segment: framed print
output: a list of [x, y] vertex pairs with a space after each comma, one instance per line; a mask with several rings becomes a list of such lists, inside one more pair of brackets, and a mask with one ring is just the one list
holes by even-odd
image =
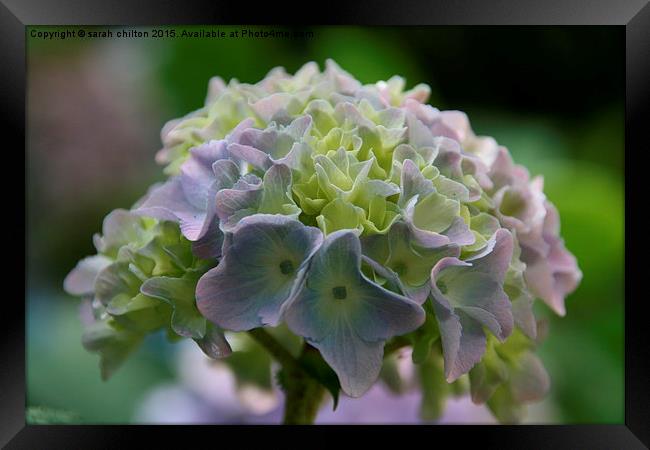
[[[212, 3], [143, 5], [6, 3], [2, 6], [3, 118], [16, 142], [7, 145], [7, 198], [18, 201], [12, 168], [25, 165], [25, 186], [24, 206], [25, 256], [25, 303], [7, 300], [3, 346], [1, 443], [9, 448], [113, 448], [130, 443], [133, 435], [186, 442], [185, 433], [254, 438], [266, 445], [288, 437], [336, 442], [351, 432], [398, 441], [411, 432], [423, 439], [445, 438], [497, 448], [645, 448], [648, 444], [648, 344], [637, 263], [642, 209], [640, 157], [647, 144], [643, 115], [648, 109], [649, 8], [644, 0], [621, 5], [578, 0], [552, 4], [379, 2], [372, 7], [327, 5], [319, 24], [281, 17], [281, 11]], [[6, 242], [16, 242], [10, 226]]]

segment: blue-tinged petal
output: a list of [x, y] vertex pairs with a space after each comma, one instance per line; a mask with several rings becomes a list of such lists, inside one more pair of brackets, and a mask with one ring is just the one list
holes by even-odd
[[305, 226], [296, 220], [277, 215], [256, 214], [242, 219], [229, 241], [223, 258], [219, 265], [205, 274], [199, 281], [196, 289], [197, 305], [202, 314], [214, 323], [225, 329], [236, 331], [246, 330], [265, 325], [278, 325], [284, 303], [288, 300], [294, 288], [304, 274], [308, 260], [322, 242], [322, 234], [318, 229]]
[[204, 235], [196, 241], [192, 242], [191, 249], [193, 254], [202, 259], [212, 259], [221, 257], [222, 247], [224, 239], [224, 235], [220, 228], [218, 219], [214, 217]]
[[424, 310], [412, 300], [383, 288], [370, 280], [361, 272], [361, 244], [356, 234], [348, 230], [334, 232], [326, 238], [320, 249], [314, 256], [303, 284], [287, 307], [285, 319], [290, 329], [305, 338], [312, 345], [320, 350], [324, 358], [336, 372], [345, 392], [352, 396], [360, 396], [372, 385], [378, 376], [383, 354], [383, 342], [390, 337], [407, 333], [419, 327], [424, 321]]
[[217, 192], [215, 200], [216, 206], [216, 213], [222, 223], [226, 221], [237, 212], [244, 210], [248, 211], [252, 214], [257, 208], [262, 195], [262, 183], [257, 184], [253, 184], [246, 182], [242, 179], [231, 189], [223, 189]]
[[308, 114], [295, 119], [286, 127], [279, 126], [273, 123], [264, 130], [251, 128], [242, 133], [240, 138], [239, 143], [245, 146], [251, 147], [267, 155], [270, 160], [275, 163], [284, 163], [284, 159], [288, 157], [295, 144], [303, 140], [311, 128], [312, 124], [312, 119]]
[[383, 361], [384, 341], [373, 341], [369, 342], [359, 337], [348, 323], [342, 320], [334, 323], [326, 337], [321, 341], [313, 344], [320, 352], [327, 363], [333, 368], [337, 375], [343, 391], [351, 397], [360, 397], [371, 387], [378, 378]]
[[292, 184], [292, 176], [291, 171], [287, 166], [278, 164], [272, 166], [265, 174], [262, 184], [251, 184], [242, 179], [231, 189], [223, 189], [216, 194], [216, 206], [217, 214], [221, 221], [221, 228], [225, 231], [233, 231], [240, 220], [244, 217], [259, 213], [264, 214], [280, 214], [290, 217], [297, 218], [301, 211], [294, 201], [291, 194]]

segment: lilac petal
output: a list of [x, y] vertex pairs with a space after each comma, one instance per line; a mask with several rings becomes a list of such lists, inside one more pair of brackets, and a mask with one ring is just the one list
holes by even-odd
[[527, 183], [529, 179], [529, 173], [523, 166], [515, 165], [508, 151], [505, 147], [500, 147], [498, 151], [495, 159], [490, 168], [489, 175], [493, 183], [495, 189], [499, 189], [505, 186], [515, 186]]
[[200, 238], [192, 243], [192, 253], [198, 257], [204, 259], [221, 258], [221, 254], [224, 237], [223, 233], [219, 227], [219, 222], [215, 216], [204, 235]]
[[476, 321], [486, 327], [503, 342], [511, 334], [514, 324], [510, 303], [508, 297], [497, 283], [477, 273], [465, 273], [458, 285], [450, 288], [454, 290], [454, 294], [447, 294], [448, 299], [452, 296], [453, 305], [456, 310], [461, 310]]
[[188, 202], [195, 207], [201, 209], [205, 209], [208, 201], [208, 191], [210, 186], [214, 181], [214, 173], [212, 169], [213, 164], [218, 160], [225, 159], [229, 156], [225, 141], [216, 141], [214, 140], [190, 150], [190, 156], [181, 166], [180, 178], [184, 193]]
[[361, 87], [361, 83], [355, 79], [352, 75], [342, 69], [331, 59], [326, 59], [326, 67], [324, 73], [327, 78], [334, 82], [338, 91], [344, 94], [353, 94]]
[[268, 123], [279, 113], [287, 108], [294, 97], [288, 93], [275, 93], [259, 100], [251, 104], [250, 105], [253, 111], [264, 121]]
[[65, 291], [72, 295], [79, 296], [91, 295], [95, 289], [95, 282], [98, 275], [104, 268], [111, 264], [112, 260], [102, 255], [94, 255], [83, 259], [77, 263], [76, 267], [67, 275], [64, 281], [64, 287]]
[[308, 115], [303, 115], [293, 120], [288, 126], [279, 129], [273, 124], [265, 130], [261, 130], [252, 128], [242, 133], [240, 141], [241, 144], [252, 146], [276, 159], [287, 153], [293, 143], [302, 139], [308, 134], [312, 124], [312, 118]]
[[439, 326], [443, 350], [443, 355], [445, 370], [445, 377], [449, 384], [471, 369], [475, 364], [479, 362], [486, 349], [486, 338], [479, 324], [461, 312], [456, 313], [450, 308], [445, 306], [442, 302], [434, 301], [433, 306]]
[[511, 261], [514, 249], [514, 243], [512, 235], [508, 230], [501, 228], [489, 240], [495, 243], [489, 246], [492, 247], [492, 251], [489, 253], [480, 257], [475, 256], [466, 260], [471, 262], [474, 270], [488, 274], [492, 278], [500, 283], [502, 283]]
[[468, 117], [465, 112], [454, 110], [448, 110], [440, 112], [441, 125], [445, 126], [448, 130], [452, 130], [456, 137], [454, 139], [460, 142], [464, 142], [467, 138], [471, 130]]
[[[448, 380], [452, 380], [465, 373], [479, 360], [485, 350], [485, 337], [481, 326], [486, 327], [503, 342], [510, 334], [514, 326], [510, 302], [502, 287], [501, 262], [505, 255], [509, 263], [512, 253], [511, 235], [506, 232], [497, 238], [497, 243], [494, 250], [495, 256], [488, 255], [471, 263], [452, 258], [442, 258], [432, 270], [431, 281], [433, 306], [441, 329], [441, 337], [445, 354], [445, 370]], [[460, 338], [457, 330], [459, 323], [461, 327]], [[491, 264], [497, 265], [494, 269], [487, 266]], [[444, 287], [444, 293], [440, 290]]]
[[[401, 281], [397, 273], [389, 268], [362, 254], [362, 261], [368, 265], [373, 271], [376, 277], [383, 279], [385, 283], [383, 286], [392, 291], [405, 293], [407, 289], [406, 288]], [[421, 305], [423, 302], [419, 302]]]
[[216, 214], [222, 222], [227, 220], [238, 211], [243, 210], [247, 210], [254, 211], [259, 203], [263, 192], [262, 185], [253, 185], [243, 182], [238, 184], [231, 189], [224, 189], [218, 192], [215, 199], [216, 207]]
[[242, 134], [247, 130], [255, 125], [255, 120], [251, 118], [246, 118], [239, 123], [225, 138], [225, 141], [229, 144], [239, 142]]
[[452, 382], [462, 375], [468, 372], [474, 365], [480, 361], [486, 350], [486, 338], [480, 323], [472, 319], [461, 311], [458, 314], [462, 331], [459, 344], [459, 350], [449, 372], [445, 360], [445, 375], [448, 382]]
[[361, 245], [357, 235], [346, 229], [330, 234], [314, 257], [302, 286], [288, 305], [285, 315], [286, 323], [292, 331], [304, 337], [312, 345], [320, 350], [324, 358], [336, 372], [343, 388], [350, 396], [361, 396], [378, 377], [383, 351], [383, 342], [390, 337], [406, 333], [418, 328], [424, 321], [424, 311], [419, 305], [407, 298], [387, 290], [368, 279], [361, 271]]
[[496, 192], [493, 199], [495, 205], [496, 215], [504, 226], [516, 230], [522, 234], [533, 233], [543, 227], [544, 218], [546, 214], [545, 199], [542, 186], [543, 182], [540, 176], [527, 184], [513, 187], [505, 186]]
[[223, 141], [212, 141], [212, 144], [195, 148], [190, 158], [181, 167], [181, 174], [171, 179], [159, 187], [153, 190], [134, 212], [135, 214], [153, 217], [163, 220], [168, 220], [178, 222], [184, 236], [191, 241], [201, 240], [208, 231], [214, 220], [216, 206], [215, 201], [216, 191], [231, 186], [239, 177], [239, 168], [233, 161], [219, 158], [223, 157], [226, 153]]
[[574, 256], [566, 250], [562, 241], [558, 239], [552, 244], [548, 257], [539, 256], [523, 258], [527, 265], [524, 275], [531, 292], [541, 299], [560, 316], [564, 316], [566, 312], [564, 301], [565, 297], [577, 287], [582, 277]]
[[425, 147], [434, 147], [434, 138], [430, 129], [426, 126], [412, 114], [407, 114], [408, 138], [408, 143], [416, 148]]
[[535, 340], [537, 336], [537, 323], [532, 309], [534, 298], [526, 292], [525, 292], [516, 297], [508, 295], [511, 300], [512, 313], [515, 325], [521, 329], [524, 334], [531, 339]]
[[267, 154], [257, 148], [247, 145], [242, 145], [238, 143], [233, 143], [228, 146], [229, 152], [234, 156], [242, 160], [247, 162], [256, 167], [263, 170], [267, 170], [272, 164], [272, 162]]
[[197, 305], [202, 314], [214, 323], [225, 329], [237, 331], [247, 330], [264, 325], [278, 325], [284, 303], [288, 300], [294, 288], [304, 274], [305, 266], [322, 241], [322, 235], [318, 229], [304, 226], [301, 222], [282, 216], [258, 214], [242, 219], [233, 235], [222, 260], [218, 266], [208, 272], [199, 280], [196, 291]]
[[434, 148], [438, 150], [438, 155], [433, 163], [441, 170], [439, 171], [448, 178], [461, 178], [463, 175], [461, 166], [463, 157], [462, 157], [460, 144], [455, 140], [444, 137], [436, 137], [434, 140]]
[[427, 85], [423, 83], [420, 83], [408, 91], [404, 92], [404, 101], [411, 99], [420, 103], [425, 103], [429, 98], [431, 92], [431, 88]]
[[135, 215], [153, 217], [162, 220], [174, 221], [180, 223], [181, 230], [184, 236], [191, 240], [195, 240], [199, 238], [203, 229], [207, 217], [205, 210], [196, 207], [187, 201], [180, 178], [174, 177], [152, 191], [141, 205], [133, 212]]
[[488, 174], [489, 170], [488, 166], [478, 157], [467, 153], [463, 153], [462, 168], [463, 172], [473, 175], [478, 182], [481, 188], [485, 190], [491, 190], [494, 186], [494, 185]]
[[462, 218], [463, 217], [455, 217], [453, 220], [451, 226], [441, 233], [448, 238], [450, 243], [462, 246], [468, 245], [472, 245], [475, 241], [476, 238]]
[[[305, 144], [301, 142], [309, 132], [312, 126], [312, 118], [308, 114], [294, 119], [287, 127], [279, 128], [273, 124], [265, 130], [253, 129], [246, 130], [241, 136], [239, 143], [244, 147], [234, 146], [230, 149], [236, 155], [257, 167], [266, 170], [270, 163], [285, 164], [293, 168], [299, 169], [301, 161], [301, 155], [305, 150]], [[307, 149], [310, 154], [312, 149]]]
[[206, 97], [205, 103], [209, 104], [215, 101], [222, 93], [226, 91], [227, 87], [223, 79], [219, 76], [215, 76], [209, 79], [208, 86], [208, 93]]

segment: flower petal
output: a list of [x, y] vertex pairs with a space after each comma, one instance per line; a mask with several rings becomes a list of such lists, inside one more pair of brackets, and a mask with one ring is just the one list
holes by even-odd
[[99, 273], [113, 261], [102, 255], [94, 255], [83, 259], [77, 263], [76, 267], [67, 275], [64, 281], [64, 287], [65, 291], [74, 296], [83, 296], [92, 294], [95, 289], [95, 282]]
[[378, 376], [383, 352], [383, 342], [390, 337], [410, 332], [422, 325], [425, 317], [424, 310], [410, 299], [385, 289], [368, 279], [361, 271], [361, 244], [356, 234], [350, 231], [338, 231], [329, 235], [313, 258], [307, 276], [286, 309], [285, 320], [292, 331], [304, 337], [312, 345], [320, 350], [324, 358], [336, 372], [343, 388], [349, 395], [358, 396], [367, 390]]
[[242, 219], [233, 234], [224, 257], [218, 266], [205, 274], [199, 281], [196, 289], [197, 305], [202, 314], [214, 323], [225, 329], [237, 331], [246, 330], [265, 325], [278, 325], [284, 303], [288, 300], [294, 287], [304, 274], [305, 265], [322, 241], [322, 235], [318, 229], [306, 226], [295, 220], [282, 216], [258, 214]]
[[199, 339], [205, 335], [206, 329], [206, 320], [198, 311], [195, 304], [195, 290], [197, 279], [195, 274], [189, 273], [182, 278], [164, 277], [157, 277], [151, 278], [144, 282], [140, 288], [140, 292], [145, 295], [162, 300], [172, 306], [173, 310], [171, 321], [172, 330], [181, 336]]

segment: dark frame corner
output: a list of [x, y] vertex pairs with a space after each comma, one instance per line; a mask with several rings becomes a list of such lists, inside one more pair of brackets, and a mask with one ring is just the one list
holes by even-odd
[[[625, 27], [626, 45], [626, 153], [639, 155], [650, 147], [645, 119], [650, 108], [650, 8], [647, 0], [624, 2], [585, 0], [555, 0], [544, 2], [516, 0], [490, 4], [476, 0], [428, 3], [416, 0], [389, 1], [380, 0], [365, 6], [346, 4], [325, 13], [321, 20], [330, 24], [349, 22], [376, 25], [398, 24], [439, 25], [536, 25], [615, 25]], [[25, 144], [25, 27], [29, 25], [114, 24], [166, 24], [175, 23], [237, 22], [241, 16], [249, 23], [282, 22], [283, 17], [276, 12], [257, 11], [257, 17], [251, 17], [247, 4], [238, 8], [201, 0], [179, 3], [146, 1], [126, 6], [115, 1], [83, 2], [64, 0], [57, 2], [4, 0], [0, 7], [0, 39], [5, 69], [0, 72], [1, 107], [3, 122], [16, 140], [16, 149]], [[457, 427], [436, 427], [436, 440], [443, 434], [457, 442], [469, 439], [487, 447], [510, 448], [647, 448], [650, 444], [650, 388], [650, 368], [648, 327], [642, 310], [645, 299], [636, 276], [627, 271], [625, 317], [625, 425], [522, 426], [518, 427], [476, 427], [469, 433], [459, 433]], [[149, 427], [65, 426], [37, 426], [25, 424], [25, 306], [15, 301], [15, 315], [3, 311], [2, 364], [0, 368], [0, 444], [9, 448], [50, 448], [96, 448], [96, 444], [118, 446], [132, 442], [132, 435], [150, 431]], [[626, 263], [637, 255], [630, 244], [633, 235], [640, 234], [631, 207], [626, 210]], [[625, 164], [626, 196], [633, 196], [639, 187], [639, 164]], [[167, 439], [184, 433], [174, 427], [156, 427], [158, 438]], [[322, 427], [312, 427], [308, 431], [318, 433], [323, 440], [334, 440], [339, 433], [324, 432]], [[282, 427], [257, 427], [261, 434], [276, 435]], [[381, 439], [391, 432], [391, 427], [381, 427], [372, 433]], [[411, 427], [408, 432], [422, 434], [431, 432], [429, 427]], [[292, 436], [300, 440], [306, 428], [291, 430]], [[212, 427], [187, 427], [203, 433], [211, 433]], [[20, 292], [6, 300], [20, 298]], [[222, 426], [217, 434], [225, 433]]]

